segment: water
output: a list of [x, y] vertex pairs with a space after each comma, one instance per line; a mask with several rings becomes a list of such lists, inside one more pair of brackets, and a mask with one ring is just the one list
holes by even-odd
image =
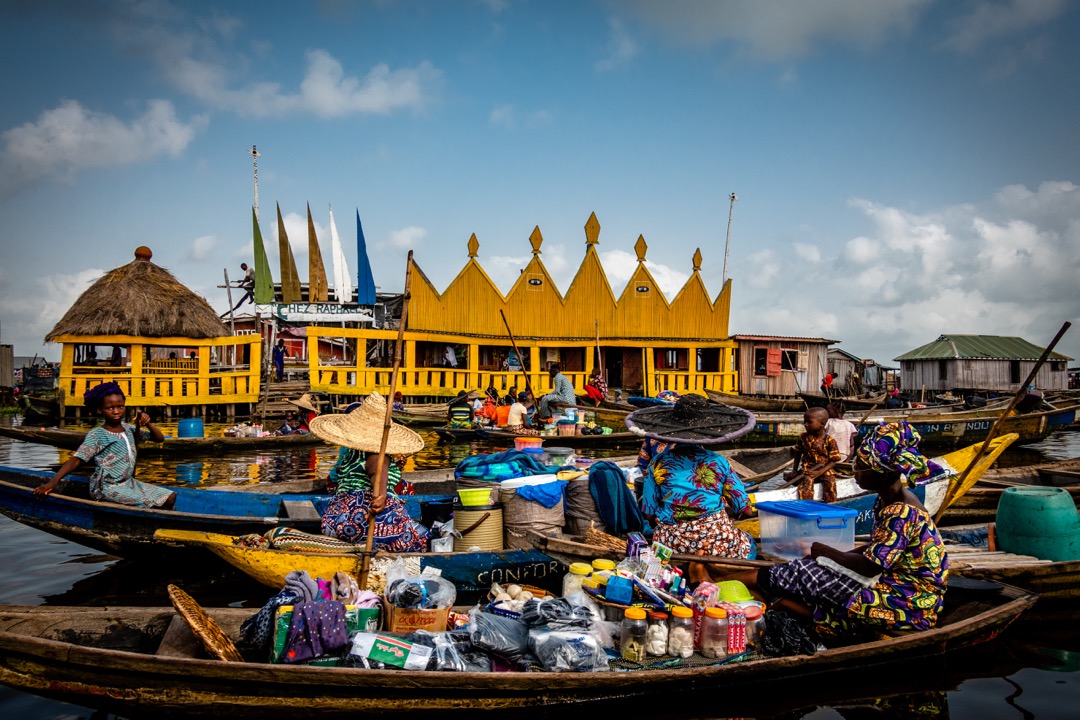
[[[947, 665], [925, 672], [917, 666], [876, 683], [847, 688], [795, 687], [788, 698], [706, 698], [689, 707], [678, 698], [665, 699], [664, 707], [647, 714], [654, 719], [743, 717], [828, 720], [836, 718], [889, 717], [1054, 719], [1075, 717], [1080, 684], [1080, 604], [1042, 602], [997, 640], [953, 657]], [[258, 608], [271, 592], [221, 562], [194, 567], [165, 567], [124, 561], [63, 541], [0, 516], [0, 553], [5, 571], [0, 576], [0, 603], [27, 605], [168, 605], [165, 585], [174, 581], [207, 605]], [[141, 479], [171, 484], [207, 485], [220, 483], [294, 480], [324, 476], [336, 460], [337, 448], [314, 446], [309, 448], [212, 458], [145, 458], [138, 462]], [[112, 716], [87, 708], [56, 702], [0, 686], [0, 715], [10, 718], [111, 720]], [[1080, 456], [1080, 432], [1058, 432], [1037, 445], [1009, 449], [1000, 461], [1005, 465], [1019, 465]], [[0, 438], [0, 464], [49, 471], [70, 457], [70, 451]], [[433, 433], [423, 433], [428, 446], [411, 461], [410, 469], [445, 467], [487, 447], [438, 445]], [[207, 433], [220, 432], [221, 426], [207, 425]], [[175, 426], [164, 425], [165, 434], [175, 434]], [[566, 708], [560, 708], [559, 717], [566, 720]]]

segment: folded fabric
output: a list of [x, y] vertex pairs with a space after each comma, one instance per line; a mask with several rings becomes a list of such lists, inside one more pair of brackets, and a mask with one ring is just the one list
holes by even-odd
[[356, 605], [360, 590], [357, 582], [352, 576], [340, 571], [335, 573], [332, 582], [332, 599], [347, 605]]
[[321, 596], [317, 582], [304, 570], [294, 570], [287, 575], [285, 579], [285, 589], [298, 596], [302, 602], [310, 602], [319, 599]]
[[287, 605], [292, 605], [302, 601], [302, 597], [287, 587], [268, 600], [260, 611], [243, 622], [240, 628], [242, 641], [263, 649], [269, 649], [272, 638], [272, 624], [279, 607]]
[[345, 617], [345, 606], [338, 601], [298, 603], [294, 607], [281, 658], [283, 663], [295, 663], [343, 651], [348, 646], [348, 632]]
[[499, 453], [471, 456], [464, 459], [455, 467], [455, 478], [505, 479], [523, 477], [541, 474], [551, 474], [557, 472], [558, 467], [544, 465], [532, 454], [511, 449]]
[[567, 484], [565, 481], [557, 480], [537, 485], [526, 485], [517, 489], [517, 496], [524, 499], [536, 502], [548, 508], [554, 507], [563, 501], [564, 497], [564, 490]]

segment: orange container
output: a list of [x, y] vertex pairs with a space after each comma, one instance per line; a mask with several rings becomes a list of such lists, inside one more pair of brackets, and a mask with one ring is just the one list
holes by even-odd
[[533, 449], [541, 447], [543, 441], [541, 437], [531, 436], [521, 436], [514, 439], [516, 450], [523, 452]]

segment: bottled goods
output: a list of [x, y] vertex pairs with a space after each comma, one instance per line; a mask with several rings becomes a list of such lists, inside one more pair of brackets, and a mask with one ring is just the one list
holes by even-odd
[[569, 567], [569, 571], [563, 576], [562, 591], [562, 597], [568, 597], [582, 590], [582, 581], [591, 574], [592, 568], [589, 564], [583, 563], [572, 563]]
[[705, 611], [701, 627], [701, 654], [707, 658], [722, 659], [728, 656], [728, 630], [727, 613], [723, 608], [715, 607], [707, 607]]
[[625, 610], [620, 629], [620, 655], [624, 659], [636, 662], [644, 662], [646, 655], [647, 631], [646, 614], [645, 609], [630, 607]]
[[657, 656], [662, 656], [667, 654], [667, 649], [669, 633], [668, 628], [668, 614], [661, 612], [651, 612], [647, 614], [647, 640], [646, 651], [648, 655]]
[[675, 657], [688, 658], [692, 656], [694, 651], [694, 632], [693, 611], [686, 607], [676, 606], [672, 609], [669, 623], [668, 644], [667, 654]]
[[747, 644], [759, 649], [762, 632], [764, 627], [764, 607], [749, 606], [745, 608], [746, 624], [746, 634]]

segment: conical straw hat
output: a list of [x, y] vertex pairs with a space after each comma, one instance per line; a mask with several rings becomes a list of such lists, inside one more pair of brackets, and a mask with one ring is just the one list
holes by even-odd
[[314, 405], [312, 397], [310, 393], [305, 393], [297, 400], [285, 400], [289, 403], [316, 413], [320, 412], [319, 408]]
[[[379, 452], [386, 413], [386, 401], [378, 392], [372, 392], [359, 407], [347, 414], [333, 414], [320, 416], [312, 420], [310, 426], [311, 432], [327, 442], [350, 448], [367, 452]], [[416, 453], [424, 447], [424, 442], [420, 435], [410, 429], [391, 421], [386, 451], [390, 455], [406, 455]]]

